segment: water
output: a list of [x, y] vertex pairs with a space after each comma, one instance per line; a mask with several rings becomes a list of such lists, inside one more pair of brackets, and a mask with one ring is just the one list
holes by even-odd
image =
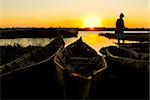
[[[103, 36], [100, 36], [97, 34], [101, 33], [105, 32], [104, 31], [79, 31], [78, 37], [66, 38], [64, 38], [65, 43], [65, 47], [66, 46], [74, 42], [81, 37], [82, 37], [83, 41], [93, 48], [98, 52], [99, 52], [100, 48], [108, 46], [117, 45], [114, 43], [117, 43], [117, 40], [115, 39], [109, 39]], [[11, 46], [18, 44], [22, 46], [22, 47], [26, 47], [30, 45], [35, 46], [43, 46], [47, 45], [51, 40], [52, 42], [52, 39], [46, 38], [19, 38], [15, 39], [0, 39], [0, 46], [2, 46], [13, 45]], [[135, 42], [137, 41], [125, 41], [125, 43], [128, 43]], [[108, 31], [106, 32], [106, 30], [105, 33], [109, 32], [109, 33], [113, 33], [113, 31]]]

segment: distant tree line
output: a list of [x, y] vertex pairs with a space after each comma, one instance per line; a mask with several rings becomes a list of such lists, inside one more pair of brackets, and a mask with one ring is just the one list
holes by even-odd
[[5, 29], [0, 29], [0, 38], [53, 38], [60, 35], [63, 35], [63, 37], [76, 37], [78, 33], [78, 30], [76, 29], [72, 29], [64, 28], [66, 29], [62, 28], [64, 29], [60, 28], [7, 28]]

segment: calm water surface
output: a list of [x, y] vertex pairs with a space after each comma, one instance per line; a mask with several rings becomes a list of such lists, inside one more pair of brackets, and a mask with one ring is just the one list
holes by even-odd
[[[101, 36], [97, 35], [101, 32], [97, 31], [79, 31], [78, 37], [68, 38], [64, 38], [65, 43], [65, 47], [66, 46], [74, 42], [81, 37], [82, 37], [83, 41], [87, 43], [87, 44], [93, 48], [98, 52], [100, 49], [100, 48], [112, 45], [117, 45], [114, 43], [118, 41], [115, 39], [109, 39], [103, 36]], [[48, 44], [49, 42], [53, 40], [54, 39], [44, 38], [19, 38], [15, 39], [0, 39], [0, 46], [14, 45], [18, 44], [22, 46], [23, 47], [30, 46], [28, 45], [37, 46], [44, 46]], [[135, 42], [137, 41], [125, 41], [125, 43], [128, 43]]]

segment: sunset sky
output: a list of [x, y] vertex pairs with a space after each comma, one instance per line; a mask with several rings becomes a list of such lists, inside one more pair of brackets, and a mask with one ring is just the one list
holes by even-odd
[[117, 18], [119, 17], [120, 13], [124, 13], [125, 17], [124, 18], [125, 23], [125, 27], [132, 28], [149, 28], [150, 24], [148, 20], [148, 16], [150, 19], [150, 11], [148, 7], [149, 2], [147, 1], [149, 0], [0, 0], [0, 27], [115, 27], [115, 23]]

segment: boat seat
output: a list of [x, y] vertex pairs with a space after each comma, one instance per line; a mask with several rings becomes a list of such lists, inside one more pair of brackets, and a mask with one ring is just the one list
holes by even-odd
[[69, 57], [69, 62], [70, 64], [75, 66], [76, 65], [81, 66], [90, 65], [94, 65], [96, 63], [89, 62], [89, 58], [81, 57]]
[[73, 62], [69, 64], [73, 65], [95, 65], [95, 63], [83, 62]]
[[86, 64], [84, 65], [77, 65], [79, 64], [75, 65], [72, 65], [72, 63], [67, 65], [66, 64], [66, 68], [70, 71], [72, 72], [79, 73], [81, 75], [89, 75], [93, 73], [93, 68], [90, 66]]

